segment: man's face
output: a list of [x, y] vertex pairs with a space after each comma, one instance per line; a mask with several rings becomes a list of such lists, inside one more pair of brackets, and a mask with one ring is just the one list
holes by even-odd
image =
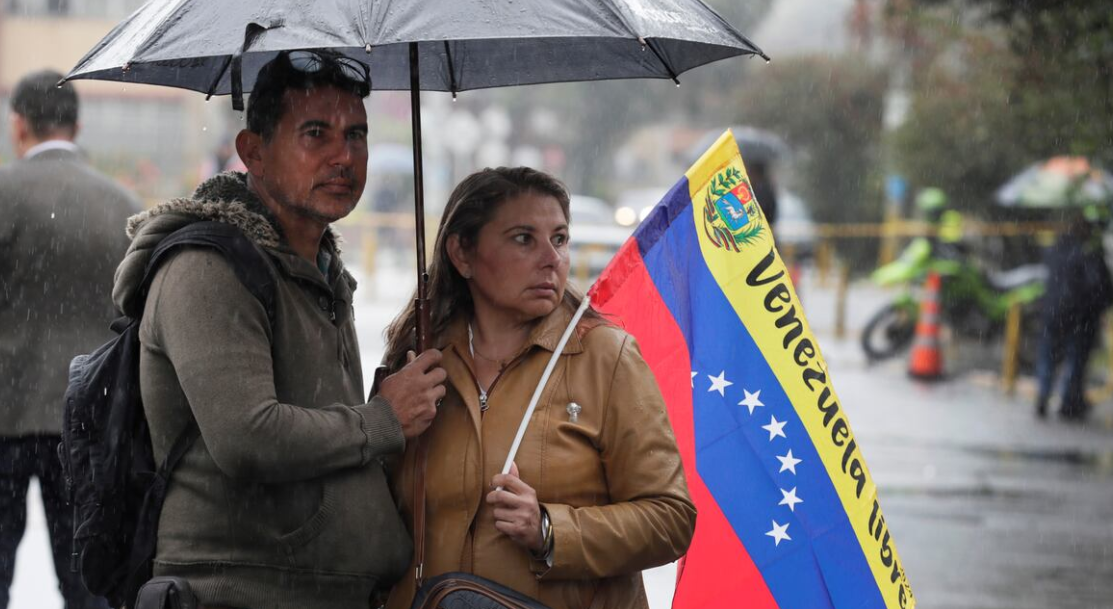
[[294, 214], [324, 223], [331, 223], [348, 215], [356, 205], [365, 187], [368, 157], [366, 112], [362, 100], [354, 94], [332, 87], [321, 87], [306, 91], [290, 90], [285, 93], [283, 114], [270, 140], [261, 142], [258, 161], [251, 164], [250, 170], [262, 194]]

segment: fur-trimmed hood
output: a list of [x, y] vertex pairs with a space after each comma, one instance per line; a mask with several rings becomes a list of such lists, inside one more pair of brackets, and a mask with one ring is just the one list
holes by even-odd
[[[118, 309], [127, 314], [135, 314], [134, 301], [150, 256], [161, 241], [175, 231], [189, 224], [200, 221], [216, 221], [236, 226], [252, 241], [262, 247], [270, 249], [285, 248], [285, 240], [277, 220], [247, 185], [247, 174], [240, 172], [224, 172], [202, 183], [190, 198], [173, 199], [129, 218], [126, 231], [132, 242], [116, 272], [113, 293], [113, 300]], [[321, 246], [340, 254], [340, 236], [329, 226]]]

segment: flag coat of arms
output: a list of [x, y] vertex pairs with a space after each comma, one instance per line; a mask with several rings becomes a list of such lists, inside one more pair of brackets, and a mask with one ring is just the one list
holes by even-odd
[[619, 251], [591, 291], [594, 305], [636, 337], [665, 397], [698, 516], [695, 538], [679, 567], [674, 608], [730, 607], [798, 609], [912, 609], [915, 601], [877, 498], [877, 491], [829, 377], [827, 367], [753, 193], [737, 145], [728, 130], [675, 185]]

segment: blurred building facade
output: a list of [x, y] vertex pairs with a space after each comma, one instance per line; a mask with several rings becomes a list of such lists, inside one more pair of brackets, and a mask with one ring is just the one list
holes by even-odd
[[[205, 104], [200, 94], [172, 88], [89, 81], [74, 81], [81, 98], [80, 131], [77, 142], [87, 151], [94, 165], [138, 193], [148, 203], [156, 199], [188, 193], [195, 185], [204, 159], [227, 137], [231, 112], [221, 104]], [[21, 77], [29, 72], [49, 68], [65, 74], [114, 26], [138, 8], [144, 0], [0, 0], [0, 100], [6, 120], [0, 121], [0, 165], [13, 159], [7, 118], [9, 94]]]

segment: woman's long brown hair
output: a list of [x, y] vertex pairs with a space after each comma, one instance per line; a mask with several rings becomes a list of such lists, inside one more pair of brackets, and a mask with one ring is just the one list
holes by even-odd
[[[566, 220], [570, 220], [570, 197], [562, 182], [545, 173], [526, 167], [508, 168], [485, 168], [465, 178], [452, 192], [442, 216], [429, 269], [430, 333], [435, 343], [455, 315], [462, 313], [471, 316], [474, 307], [467, 282], [459, 273], [449, 258], [446, 245], [449, 236], [458, 235], [463, 249], [474, 248], [480, 229], [492, 220], [500, 204], [528, 192], [554, 197], [560, 205]], [[417, 291], [407, 306], [385, 331], [387, 347], [383, 362], [389, 372], [395, 372], [406, 364], [407, 352], [414, 349], [416, 316], [414, 304]], [[583, 296], [566, 284], [563, 302], [578, 309]], [[590, 308], [585, 314], [587, 319], [600, 318], [599, 314]]]

